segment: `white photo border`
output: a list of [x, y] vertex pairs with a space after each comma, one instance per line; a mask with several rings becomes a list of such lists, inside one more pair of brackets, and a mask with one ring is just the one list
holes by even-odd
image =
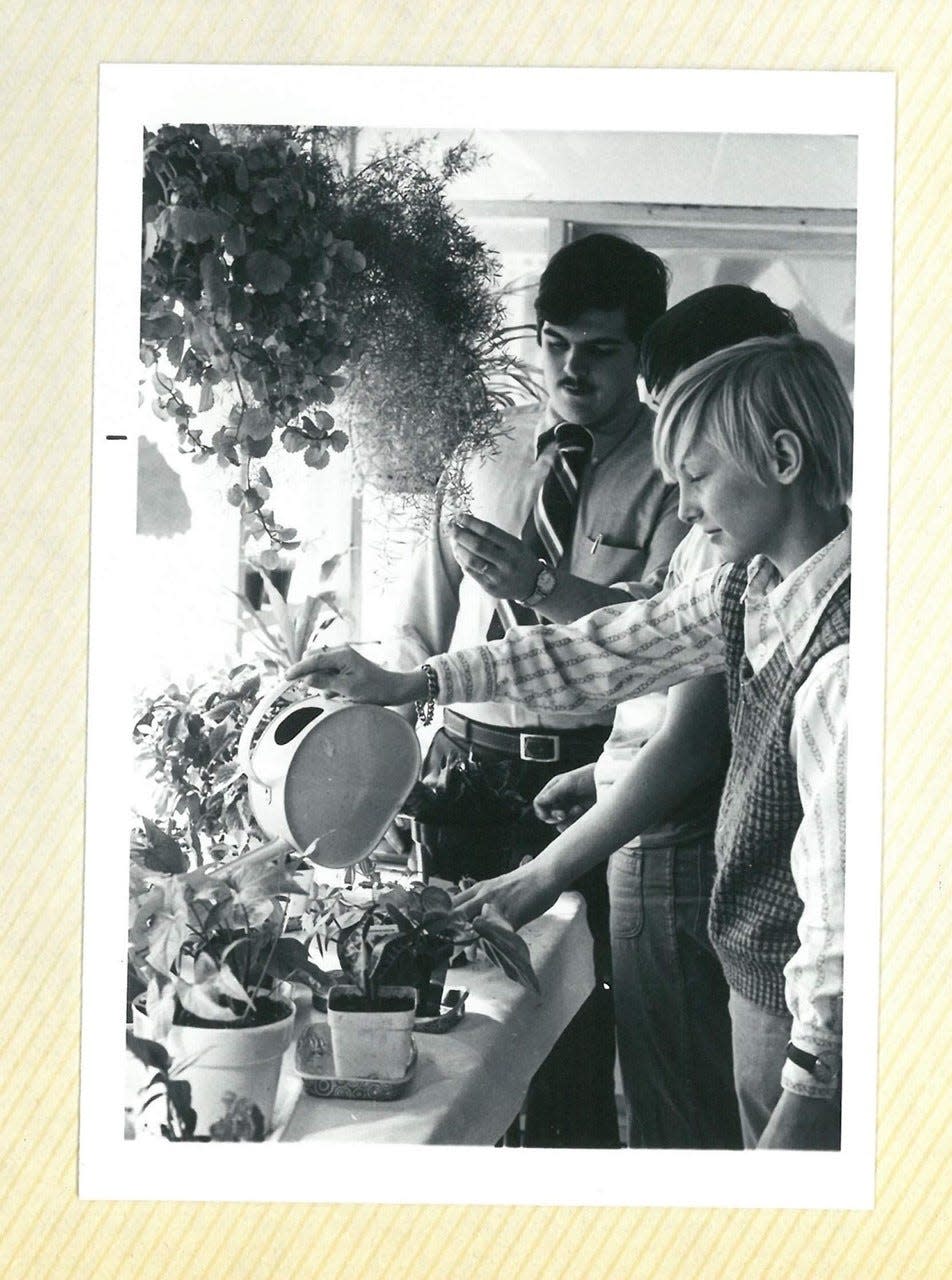
[[[101, 67], [94, 378], [93, 468], [79, 1182], [80, 1198], [415, 1203], [870, 1208], [874, 1202], [883, 766], [895, 81], [891, 73], [275, 66], [107, 65]], [[854, 135], [858, 141], [855, 411], [859, 429], [854, 472], [850, 727], [845, 954], [850, 997], [845, 1006], [843, 1144], [840, 1153], [534, 1150], [373, 1146], [349, 1144], [181, 1144], [124, 1141], [122, 1020], [131, 753], [128, 740], [137, 626], [149, 624], [125, 615], [122, 587], [135, 528], [136, 433], [128, 430], [137, 413], [142, 129], [161, 121], [372, 125], [390, 128], [831, 135]], [[122, 444], [105, 437], [129, 434]]]

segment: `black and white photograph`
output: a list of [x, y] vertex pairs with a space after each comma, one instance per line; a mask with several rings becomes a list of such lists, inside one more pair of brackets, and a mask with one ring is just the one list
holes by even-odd
[[873, 1203], [886, 563], [893, 103], [890, 77], [873, 74], [104, 65], [100, 90], [80, 1179], [82, 1197], [847, 1208]]

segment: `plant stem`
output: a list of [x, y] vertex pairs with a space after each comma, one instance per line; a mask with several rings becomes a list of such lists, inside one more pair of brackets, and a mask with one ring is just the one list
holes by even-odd
[[244, 1022], [254, 1002], [265, 976], [278, 942], [283, 933], [289, 902], [285, 902], [280, 925], [274, 936], [271, 947], [254, 989], [251, 994], [251, 1003], [247, 1006], [239, 1021]]

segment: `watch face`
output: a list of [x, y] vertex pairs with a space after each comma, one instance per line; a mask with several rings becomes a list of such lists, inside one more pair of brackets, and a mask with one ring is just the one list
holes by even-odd
[[537, 579], [534, 594], [543, 598], [547, 597], [554, 589], [556, 582], [555, 574], [549, 567], [543, 567], [540, 571], [539, 575]]
[[540, 559], [540, 567], [532, 593], [520, 602], [529, 607], [533, 607], [547, 598], [555, 588], [557, 580], [554, 571]]

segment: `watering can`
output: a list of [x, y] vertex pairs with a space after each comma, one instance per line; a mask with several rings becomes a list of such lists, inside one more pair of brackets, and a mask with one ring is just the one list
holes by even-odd
[[350, 702], [321, 692], [285, 706], [258, 734], [263, 721], [278, 700], [298, 681], [285, 681], [268, 690], [249, 716], [238, 743], [237, 760], [248, 779], [249, 802], [255, 819], [272, 842], [243, 856], [243, 861], [265, 860], [284, 847], [306, 853], [311, 861], [325, 868], [340, 869], [352, 866], [371, 852], [399, 811], [419, 775], [421, 755], [417, 736], [408, 722], [391, 709]]

